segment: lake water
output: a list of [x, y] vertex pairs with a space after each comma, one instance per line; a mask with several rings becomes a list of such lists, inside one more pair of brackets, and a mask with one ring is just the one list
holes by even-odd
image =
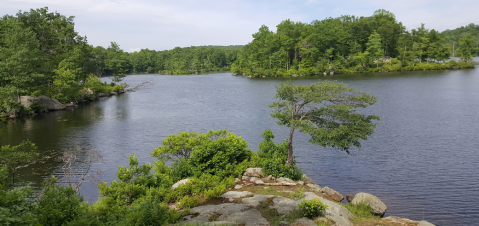
[[[386, 214], [405, 217], [415, 220], [426, 220], [438, 225], [473, 225], [479, 218], [479, 206], [472, 200], [479, 196], [479, 79], [479, 70], [474, 70], [404, 72], [338, 75], [334, 76], [254, 79], [232, 75], [228, 73], [200, 75], [133, 75], [126, 77], [124, 81], [133, 86], [146, 81], [151, 81], [139, 91], [102, 99], [94, 103], [82, 105], [73, 111], [54, 112], [29, 118], [0, 121], [0, 145], [17, 144], [26, 138], [34, 141], [42, 152], [42, 161], [20, 171], [21, 184], [29, 183], [38, 184], [45, 178], [53, 174], [61, 177], [61, 164], [56, 158], [67, 148], [75, 146], [98, 150], [104, 157], [102, 162], [93, 164], [93, 168], [103, 170], [102, 181], [115, 180], [118, 166], [128, 165], [128, 155], [135, 154], [144, 163], [155, 161], [149, 155], [166, 136], [182, 131], [206, 132], [225, 128], [244, 138], [249, 144], [249, 149], [256, 150], [263, 130], [272, 129], [278, 142], [287, 137], [290, 128], [277, 126], [268, 105], [272, 103], [279, 83], [290, 79], [297, 83], [308, 84], [325, 79], [343, 82], [377, 96], [378, 103], [360, 112], [381, 116], [376, 131], [368, 140], [362, 142], [362, 148], [352, 150], [350, 155], [339, 150], [310, 145], [307, 136], [296, 131], [294, 141], [294, 152], [303, 171], [322, 186], [328, 186], [345, 195], [366, 192], [376, 195], [388, 206]], [[86, 183], [80, 189], [86, 200], [95, 201], [98, 194], [95, 183]]]

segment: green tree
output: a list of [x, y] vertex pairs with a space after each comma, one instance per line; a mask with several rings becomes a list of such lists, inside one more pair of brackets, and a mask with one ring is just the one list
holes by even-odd
[[366, 51], [368, 52], [370, 57], [376, 62], [377, 68], [378, 66], [379, 62], [384, 56], [384, 52], [382, 48], [381, 41], [381, 37], [378, 33], [374, 32], [369, 38], [369, 42], [367, 43], [367, 47]]
[[31, 163], [39, 157], [39, 153], [37, 151], [37, 147], [31, 142], [27, 140], [18, 145], [14, 146], [6, 145], [0, 147], [0, 183], [10, 182], [7, 179], [11, 178], [12, 185], [15, 183], [15, 175], [17, 170], [25, 166], [30, 163]]
[[472, 52], [476, 50], [476, 48], [474, 48], [474, 40], [471, 34], [466, 33], [463, 36], [459, 41], [460, 46], [459, 51], [459, 55], [460, 53], [461, 60], [468, 62], [468, 61], [472, 61]]
[[277, 87], [277, 97], [279, 101], [269, 105], [273, 108], [272, 117], [279, 119], [278, 124], [290, 127], [290, 132], [288, 142], [288, 158], [286, 164], [290, 164], [293, 160], [293, 134], [296, 129], [311, 136], [309, 142], [325, 147], [334, 147], [349, 153], [350, 146], [360, 147], [360, 139], [365, 139], [373, 133], [376, 125], [373, 121], [380, 118], [373, 115], [356, 114], [354, 109], [359, 107], [364, 108], [375, 103], [376, 101], [375, 97], [350, 87], [346, 84], [327, 82], [321, 82], [315, 83], [305, 86], [290, 82], [286, 82]]

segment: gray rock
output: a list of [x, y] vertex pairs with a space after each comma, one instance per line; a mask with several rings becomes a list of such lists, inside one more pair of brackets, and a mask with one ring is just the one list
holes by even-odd
[[283, 197], [277, 197], [273, 199], [273, 208], [276, 209], [279, 214], [287, 215], [291, 213], [290, 212], [296, 209], [298, 209], [298, 206], [301, 202], [301, 200], [295, 200]]
[[271, 175], [270, 175], [266, 178], [269, 180], [273, 180], [273, 176]]
[[235, 178], [235, 183], [237, 183], [241, 182], [241, 179], [237, 178]]
[[242, 180], [249, 180], [250, 177], [246, 176], [242, 176]]
[[248, 191], [229, 191], [220, 196], [227, 199], [232, 198], [240, 198], [245, 197], [249, 195], [253, 195], [253, 193]]
[[285, 221], [280, 221], [278, 224], [278, 226], [288, 226], [291, 224], [289, 222]]
[[282, 177], [279, 178], [278, 177], [276, 181], [279, 183], [294, 183], [294, 181], [288, 178]]
[[371, 209], [372, 214], [374, 214], [382, 217], [386, 211], [387, 209], [386, 205], [378, 198], [376, 196], [366, 193], [361, 193], [363, 192], [356, 194], [354, 198], [351, 203], [353, 204], [364, 203], [369, 204], [372, 210]]
[[224, 221], [215, 221], [213, 222], [209, 222], [205, 224], [208, 225], [215, 226], [217, 225], [222, 226], [226, 225], [230, 225], [235, 226], [233, 225], [238, 225], [238, 224], [234, 222]]
[[236, 189], [241, 189], [242, 187], [242, 185], [237, 185], [233, 188]]
[[318, 199], [323, 203], [327, 205], [328, 207], [327, 209], [323, 211], [323, 215], [329, 219], [330, 219], [335, 222], [336, 222], [336, 225], [347, 226], [352, 226], [351, 220], [354, 216], [348, 209], [338, 203], [322, 198], [311, 192], [304, 192], [305, 198], [304, 196], [303, 200], [309, 200]]
[[243, 174], [244, 176], [253, 177], [263, 177], [262, 170], [262, 168], [247, 168], [244, 174]]
[[173, 185], [172, 186], [172, 187], [170, 188], [175, 189], [179, 186], [190, 182], [192, 180], [188, 179], [185, 179], [181, 180], [177, 182]]
[[298, 181], [297, 183], [300, 185], [304, 185], [304, 181]]
[[30, 96], [21, 96], [20, 98], [20, 102], [25, 108], [29, 108], [32, 104], [41, 104], [45, 106], [47, 110], [64, 110], [65, 108], [66, 107], [57, 100], [56, 99], [45, 96], [40, 96], [36, 97]]
[[435, 225], [431, 223], [424, 220], [418, 222], [418, 226], [435, 226]]
[[395, 216], [389, 216], [385, 218], [382, 219], [393, 221], [392, 222], [403, 224], [412, 223], [417, 223], [418, 226], [435, 226], [435, 225], [429, 222], [423, 220], [421, 221], [415, 221], [405, 218], [403, 218]]
[[314, 184], [312, 185], [316, 184], [312, 179], [305, 174], [303, 174], [302, 177], [302, 179], [306, 185], [309, 184]]
[[257, 179], [254, 183], [258, 185], [264, 185], [265, 184], [261, 179]]
[[305, 217], [298, 219], [294, 222], [295, 226], [317, 226], [317, 224], [313, 221]]
[[306, 186], [310, 187], [312, 189], [317, 192], [321, 192], [321, 188], [322, 189], [319, 185], [315, 184], [306, 184]]
[[329, 199], [334, 201], [341, 202], [344, 198], [340, 193], [328, 187], [325, 187], [321, 189], [321, 192], [325, 198]]
[[264, 202], [268, 199], [276, 196], [270, 195], [254, 195], [256, 196], [245, 198], [243, 198], [242, 201], [243, 203], [254, 207], [254, 208], [258, 207]]
[[250, 177], [249, 181], [254, 183], [257, 179], [258, 181], [258, 178], [256, 177]]
[[346, 195], [346, 199], [348, 202], [352, 202], [353, 198], [354, 200], [355, 195], [353, 194], [348, 194]]
[[270, 225], [268, 221], [263, 217], [262, 216], [258, 210], [254, 209], [248, 209], [250, 210], [242, 211], [237, 211], [230, 214], [221, 215], [218, 219], [218, 220], [223, 221], [236, 222], [237, 224], [241, 224], [247, 226], [268, 226]]

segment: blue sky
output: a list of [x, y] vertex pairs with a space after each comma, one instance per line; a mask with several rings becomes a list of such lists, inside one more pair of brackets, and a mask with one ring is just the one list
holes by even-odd
[[371, 16], [376, 9], [385, 9], [395, 14], [397, 19], [410, 29], [419, 27], [421, 23], [425, 23], [427, 28], [439, 30], [452, 29], [472, 23], [479, 24], [479, 0], [457, 0], [453, 1], [431, 0], [404, 0], [400, 1], [372, 0], [331, 0], [327, 1], [319, 0], [255, 0], [173, 0], [167, 1], [159, 0], [0, 0], [0, 15], [15, 15], [19, 10], [27, 11], [33, 8], [48, 6], [51, 11], [56, 11], [67, 16], [75, 16], [75, 28], [82, 36], [86, 35], [90, 44], [107, 47], [111, 41], [117, 42], [121, 48], [127, 51], [133, 51], [145, 48], [161, 50], [198, 45], [237, 45], [246, 44], [252, 40], [252, 34], [256, 32], [263, 23], [272, 29], [283, 20], [287, 19], [309, 23], [314, 20], [319, 20], [329, 17], [337, 17], [342, 15]]

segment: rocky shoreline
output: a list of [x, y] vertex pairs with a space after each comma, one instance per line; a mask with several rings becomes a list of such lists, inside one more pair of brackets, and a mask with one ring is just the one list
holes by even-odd
[[[344, 198], [340, 193], [330, 188], [317, 185], [313, 180], [306, 175], [298, 182], [285, 177], [275, 178], [271, 176], [264, 177], [260, 168], [248, 168], [242, 178], [235, 178], [236, 186], [222, 194], [220, 203], [209, 204], [192, 208], [182, 222], [175, 225], [243, 225], [248, 226], [265, 225], [294, 225], [298, 226], [321, 225], [349, 226], [360, 225], [352, 222], [355, 216], [341, 202]], [[371, 214], [383, 217], [388, 207], [376, 196], [362, 192], [354, 195], [348, 194], [346, 199], [353, 204], [366, 203], [371, 207]], [[329, 207], [322, 211], [322, 216], [314, 219], [310, 219], [303, 217], [287, 218], [298, 210], [298, 206], [302, 201], [317, 199]], [[392, 225], [397, 226], [401, 225], [408, 226], [416, 225], [421, 226], [435, 226], [427, 221], [414, 221], [409, 219], [393, 216], [384, 218], [378, 218], [376, 224], [363, 224], [367, 225]], [[289, 219], [294, 222], [285, 221], [273, 222], [264, 212], [273, 211], [282, 218]], [[174, 188], [190, 182], [187, 178], [173, 185]], [[176, 208], [180, 203], [171, 203], [169, 207]], [[301, 193], [301, 198], [295, 195]]]

